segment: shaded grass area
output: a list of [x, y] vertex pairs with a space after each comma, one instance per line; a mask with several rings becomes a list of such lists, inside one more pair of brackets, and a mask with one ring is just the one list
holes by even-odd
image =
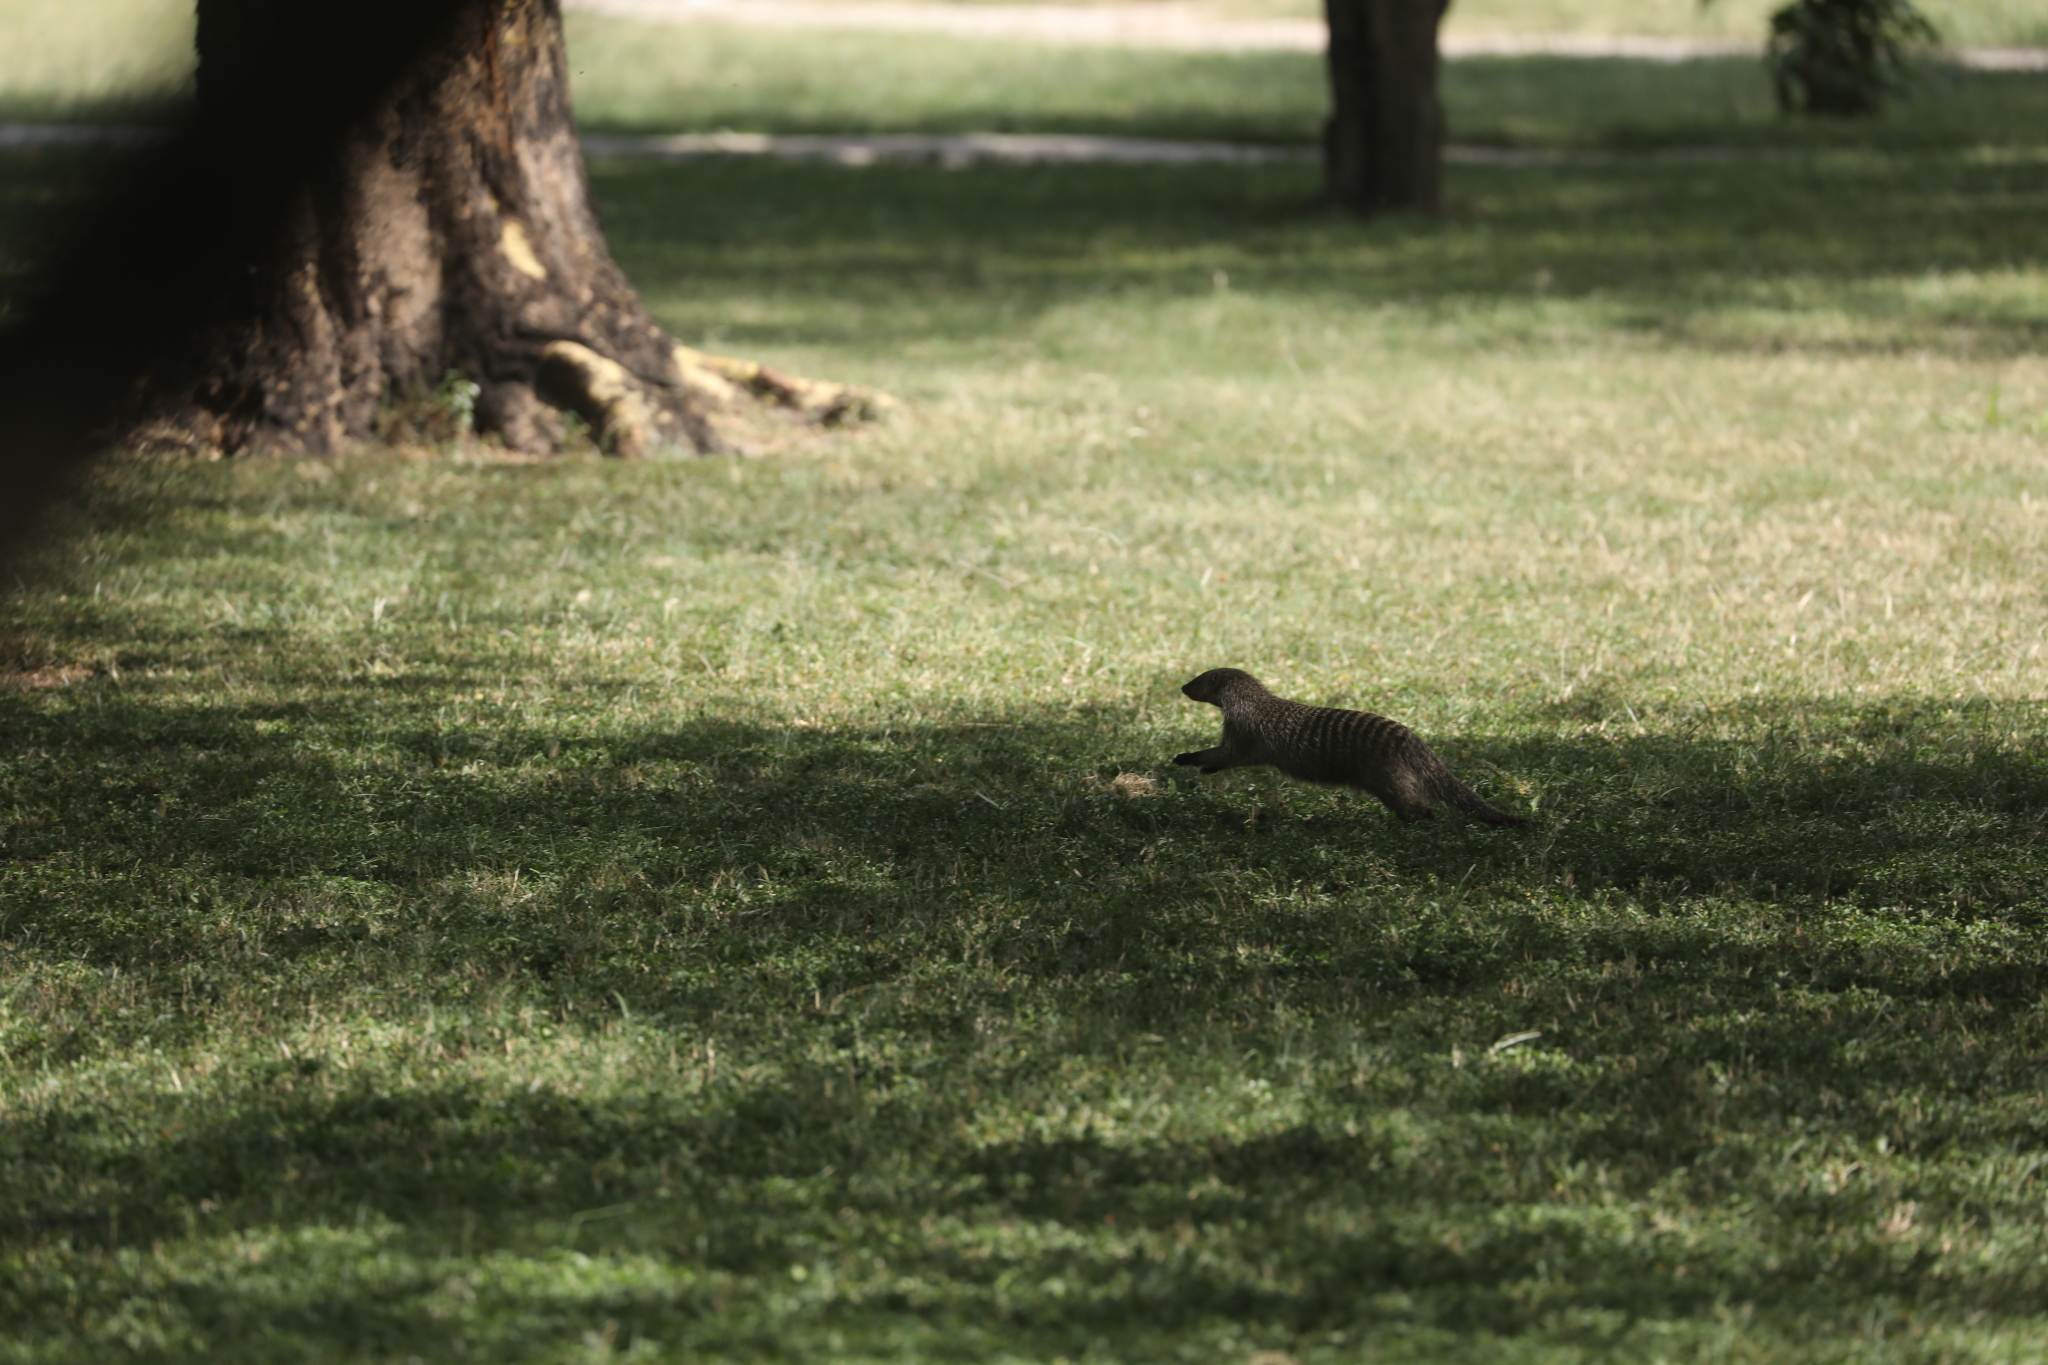
[[[113, 462], [86, 488], [5, 605], [0, 781], [0, 1360], [588, 1359], [1359, 1360], [2027, 1360], [2048, 1334], [2041, 1312], [2048, 637], [2048, 305], [2039, 234], [2048, 170], [2029, 154], [1841, 150], [1742, 163], [1454, 170], [1445, 220], [1357, 225], [1306, 214], [1312, 170], [830, 170], [772, 165], [600, 166], [593, 177], [615, 251], [679, 335], [905, 395], [900, 422], [747, 460], [499, 465], [478, 449], [364, 453], [340, 464]], [[1414, 724], [1479, 791], [1538, 824], [1396, 826], [1371, 802], [1249, 774], [1204, 781], [1167, 762], [1216, 726], [1175, 684], [1218, 663], [1251, 667], [1287, 696], [1384, 710]], [[48, 158], [7, 162], [10, 206], [58, 195]]]
[[[897, 346], [925, 356], [1077, 360], [1097, 342], [1090, 328], [1119, 330], [1128, 374], [1170, 367], [1191, 346], [1237, 378], [1305, 377], [1419, 326], [1434, 346], [1468, 357], [1503, 346], [1651, 344], [1743, 351], [1899, 352], [1919, 345], [2014, 358], [2039, 353], [2047, 314], [2036, 225], [2048, 206], [2042, 163], [2031, 155], [1819, 152], [1768, 162], [1714, 160], [1540, 169], [1453, 168], [1442, 219], [1358, 224], [1316, 213], [1314, 167], [1184, 172], [1160, 168], [786, 171], [726, 162], [676, 172], [623, 161], [594, 166], [616, 250], [680, 332], [714, 346], [751, 348], [812, 342], [881, 349], [875, 363], [894, 371]], [[1195, 335], [1168, 335], [1128, 319], [1166, 308]], [[676, 211], [676, 184], [694, 187], [688, 211]], [[815, 272], [835, 279], [824, 298], [807, 284]], [[922, 224], [936, 210], [947, 229], [928, 235]], [[694, 271], [715, 252], [715, 276]]]

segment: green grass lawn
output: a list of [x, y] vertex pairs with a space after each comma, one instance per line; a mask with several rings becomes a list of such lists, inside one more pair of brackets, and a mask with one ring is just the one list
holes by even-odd
[[[109, 461], [68, 509], [4, 602], [0, 747], [0, 1361], [887, 1360], [1030, 1361], [2032, 1361], [2048, 1350], [2048, 740], [2047, 124], [1969, 116], [1947, 141], [1893, 133], [1763, 157], [1452, 169], [1444, 218], [1359, 225], [1307, 213], [1313, 169], [839, 169], [735, 163], [593, 169], [614, 251], [682, 338], [895, 392], [900, 420], [753, 458], [505, 465], [474, 449], [367, 451], [340, 463]], [[1396, 826], [1374, 803], [1250, 773], [1203, 780], [1169, 762], [1217, 730], [1176, 685], [1223, 663], [1251, 668], [1287, 696], [1380, 709], [1414, 724], [1476, 789], [1536, 824]], [[49, 155], [0, 158], [0, 240], [25, 241], [81, 164]], [[1608, 144], [1641, 106], [1560, 121], [1556, 145]]]

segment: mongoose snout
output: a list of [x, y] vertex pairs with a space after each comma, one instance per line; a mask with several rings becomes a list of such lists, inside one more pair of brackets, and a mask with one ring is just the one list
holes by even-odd
[[1434, 804], [1448, 804], [1490, 824], [1513, 825], [1528, 823], [1489, 804], [1461, 782], [1410, 729], [1388, 718], [1367, 712], [1308, 705], [1276, 697], [1247, 672], [1232, 668], [1210, 669], [1182, 686], [1188, 698], [1218, 706], [1223, 712], [1223, 736], [1217, 747], [1178, 755], [1175, 764], [1197, 766], [1204, 775], [1230, 768], [1271, 765], [1297, 780], [1352, 787], [1370, 793], [1403, 820], [1434, 819]]

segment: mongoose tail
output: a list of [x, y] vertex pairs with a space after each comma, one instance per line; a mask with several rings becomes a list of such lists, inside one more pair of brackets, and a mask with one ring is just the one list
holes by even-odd
[[1299, 780], [1353, 787], [1370, 793], [1403, 820], [1431, 819], [1436, 802], [1446, 804], [1488, 823], [1509, 826], [1529, 823], [1490, 804], [1459, 780], [1414, 732], [1397, 722], [1368, 712], [1306, 705], [1276, 697], [1247, 672], [1229, 668], [1212, 670], [1184, 684], [1183, 692], [1192, 699], [1219, 706], [1224, 719], [1222, 740], [1215, 748], [1178, 755], [1175, 764], [1197, 766], [1204, 775], [1234, 767], [1270, 765]]
[[1518, 826], [1530, 823], [1528, 819], [1500, 810], [1475, 793], [1439, 762], [1439, 773], [1432, 787], [1432, 793], [1437, 799], [1482, 821], [1499, 826]]

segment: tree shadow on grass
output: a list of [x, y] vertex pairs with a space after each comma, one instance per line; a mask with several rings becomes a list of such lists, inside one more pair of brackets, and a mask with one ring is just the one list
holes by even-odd
[[[982, 721], [831, 730], [715, 720], [566, 737], [523, 721], [496, 728], [367, 727], [361, 700], [280, 708], [130, 706], [111, 688], [63, 724], [0, 698], [11, 760], [5, 936], [14, 962], [117, 964], [161, 997], [234, 998], [278, 981], [314, 1000], [368, 988], [419, 1002], [478, 979], [632, 1043], [638, 1062], [575, 1096], [506, 1064], [499, 1079], [450, 1079], [502, 1042], [469, 996], [408, 1037], [429, 1077], [281, 1053], [131, 1107], [80, 1094], [0, 1117], [0, 1155], [11, 1168], [0, 1246], [73, 1258], [107, 1312], [139, 1292], [108, 1248], [259, 1239], [267, 1272], [195, 1268], [172, 1295], [204, 1333], [273, 1331], [338, 1349], [501, 1340], [507, 1356], [602, 1327], [721, 1350], [742, 1336], [991, 1322], [1065, 1350], [1077, 1333], [1139, 1338], [1229, 1318], [1285, 1331], [1550, 1331], [1567, 1308], [1661, 1322], [1751, 1303], [1764, 1321], [1847, 1320], [1881, 1294], [1937, 1318], [1993, 1304], [2026, 1313], [2042, 1287], [2025, 1257], [1936, 1264], [1876, 1232], [1904, 1198], [1935, 1214], [1982, 1197], [1936, 1176], [1836, 1190], [1772, 1175], [1811, 1134], [1883, 1134], [1902, 1160], [2039, 1147], [2036, 1110], [1985, 1101], [2039, 1084], [2044, 1052], [2025, 1024], [2045, 978], [2035, 946], [2048, 772], [2023, 740], [2030, 708], [1776, 703], [1622, 729], [1598, 703], [1556, 715], [1550, 737], [1444, 739], [1439, 747], [1478, 787], [1508, 804], [1541, 796], [1535, 828], [1396, 824], [1374, 805], [1306, 787], [1191, 780], [1162, 766], [1172, 746], [1126, 711], [1014, 709]], [[1284, 1014], [1323, 1061], [1370, 1036], [1358, 1061], [1324, 1068], [1286, 1125], [1235, 1117], [1187, 1138], [1056, 1124], [971, 1136], [981, 1107], [1068, 1104], [1067, 1060], [1173, 1079], [1186, 1100], [1244, 1082], [1215, 1059], [1286, 1052]], [[1689, 1237], [1684, 1278], [1635, 1210], [1553, 1196], [1555, 1182], [1596, 1167], [1620, 1199], [1772, 1197]], [[175, 1019], [80, 1019], [73, 1055], [140, 1036], [176, 1043]], [[15, 1292], [28, 1320], [70, 1320], [80, 1281], [28, 1277]], [[562, 1265], [595, 1254], [589, 1278], [538, 1293], [504, 1265]], [[790, 1267], [831, 1265], [836, 1295], [790, 1298]], [[1542, 1041], [1492, 1057], [1485, 1042], [1537, 1021]], [[1151, 770], [1154, 795], [1112, 795], [1110, 775]], [[13, 1032], [15, 1061], [67, 1053]], [[732, 1052], [722, 1070], [691, 1049], [714, 1035]]]
[[[516, 1087], [444, 1085], [393, 1093], [325, 1084], [314, 1066], [284, 1066], [116, 1142], [87, 1106], [0, 1121], [0, 1149], [47, 1174], [17, 1189], [0, 1224], [0, 1249], [58, 1245], [83, 1279], [24, 1274], [12, 1299], [23, 1321], [116, 1310], [138, 1287], [114, 1247], [214, 1245], [243, 1234], [250, 1250], [217, 1266], [188, 1260], [168, 1290], [184, 1318], [217, 1340], [255, 1327], [337, 1348], [505, 1337], [514, 1358], [610, 1320], [653, 1340], [711, 1342], [738, 1331], [874, 1331], [894, 1319], [939, 1325], [957, 1312], [1051, 1343], [1076, 1335], [1132, 1339], [1224, 1320], [1290, 1333], [1412, 1327], [1513, 1336], [1554, 1332], [1564, 1310], [1667, 1324], [1743, 1305], [1775, 1329], [1829, 1330], [1884, 1301], [1941, 1320], [1969, 1313], [2031, 1314], [2044, 1287], [2039, 1264], [2023, 1255], [1950, 1262], [1905, 1253], [1877, 1229], [1895, 1196], [1883, 1188], [1745, 1209], [1676, 1238], [1646, 1232], [1639, 1200], [1695, 1180], [1651, 1143], [1604, 1151], [1605, 1097], [1559, 1097], [1514, 1109], [1446, 1073], [1429, 1112], [1389, 1125], [1386, 1095], [1287, 1126], [1185, 1139], [1084, 1134], [979, 1142], [961, 1136], [972, 1101], [933, 1090], [864, 1095], [831, 1068], [766, 1069], [708, 1086], [654, 1086], [584, 1098]], [[1721, 1156], [1767, 1160], [1801, 1124], [1800, 1113], [1752, 1092], [1752, 1130]], [[1541, 1170], [1569, 1170], [1592, 1155], [1613, 1166], [1608, 1207], [1552, 1197]], [[833, 1281], [835, 1294], [789, 1296], [793, 1265]], [[1668, 1076], [1651, 1074], [1631, 1098], [1656, 1103]], [[1919, 1192], [1930, 1221], [1942, 1196], [1931, 1178]]]
[[[489, 728], [414, 728], [359, 693], [340, 703], [251, 708], [126, 705], [109, 685], [98, 701], [58, 720], [0, 697], [0, 729], [17, 735], [4, 849], [14, 885], [0, 923], [55, 950], [132, 966], [208, 956], [221, 933], [261, 935], [269, 952], [320, 954], [391, 934], [447, 938], [446, 954], [549, 974], [631, 955], [621, 924], [722, 925], [744, 916], [753, 935], [871, 941], [978, 898], [1021, 926], [992, 950], [1036, 974], [1096, 971], [1138, 953], [1193, 951], [1216, 934], [1207, 917], [1218, 903], [1306, 961], [1327, 957], [1334, 927], [1473, 901], [1621, 899], [1679, 924], [1704, 897], [1798, 909], [1858, 906], [1909, 921], [2038, 923], [2048, 900], [2048, 767], [2018, 736], [2032, 720], [2025, 706], [1962, 711], [1897, 701], [1850, 708], [1759, 701], [1733, 717], [1625, 728], [1566, 723], [1550, 738], [1448, 739], [1439, 749], [1484, 794], [1537, 820], [1507, 831], [1456, 818], [1402, 827], [1367, 798], [1265, 778], [1198, 779], [1165, 763], [1175, 743], [1115, 709], [1011, 711], [1001, 720], [834, 731], [698, 718], [666, 730], [624, 729], [567, 737], [521, 719]], [[1513, 932], [1521, 951], [1551, 951], [1578, 932], [1537, 914]], [[1413, 939], [1387, 978], [1439, 980]], [[1121, 770], [1153, 775], [1150, 793], [1120, 796], [1108, 780]], [[1446, 947], [1444, 971], [1470, 973], [1478, 962], [1463, 945]]]
[[[1451, 315], [1467, 333], [1540, 343], [1559, 323], [1554, 310], [1531, 316], [1532, 303], [1582, 305], [1584, 326], [1663, 336], [1675, 344], [1742, 351], [1807, 346], [1846, 353], [1894, 351], [1902, 344], [2016, 355], [2039, 348], [2042, 320], [2026, 307], [1979, 291], [1923, 297], [1908, 284], [1937, 274], [1999, 274], [2039, 262], [2038, 219], [2048, 186], [2039, 166], [1938, 155], [1664, 162], [1645, 158], [1539, 168], [1455, 167], [1443, 218], [1356, 223], [1304, 215], [1313, 168], [994, 167], [942, 173], [885, 166], [857, 172], [774, 165], [600, 166], [594, 189], [605, 205], [612, 246], [644, 292], [689, 313], [726, 292], [748, 301], [743, 320], [675, 321], [687, 336], [715, 324], [729, 345], [965, 343], [1028, 333], [1038, 319], [1114, 294], [1145, 299], [1214, 302], [1217, 268], [1244, 297], [1312, 300], [1323, 309], [1397, 307]], [[1860, 324], [1799, 331], [1799, 316], [1815, 310]], [[820, 281], [829, 278], [833, 309], [816, 308]], [[1237, 312], [1234, 327], [1258, 326], [1258, 314]]]

